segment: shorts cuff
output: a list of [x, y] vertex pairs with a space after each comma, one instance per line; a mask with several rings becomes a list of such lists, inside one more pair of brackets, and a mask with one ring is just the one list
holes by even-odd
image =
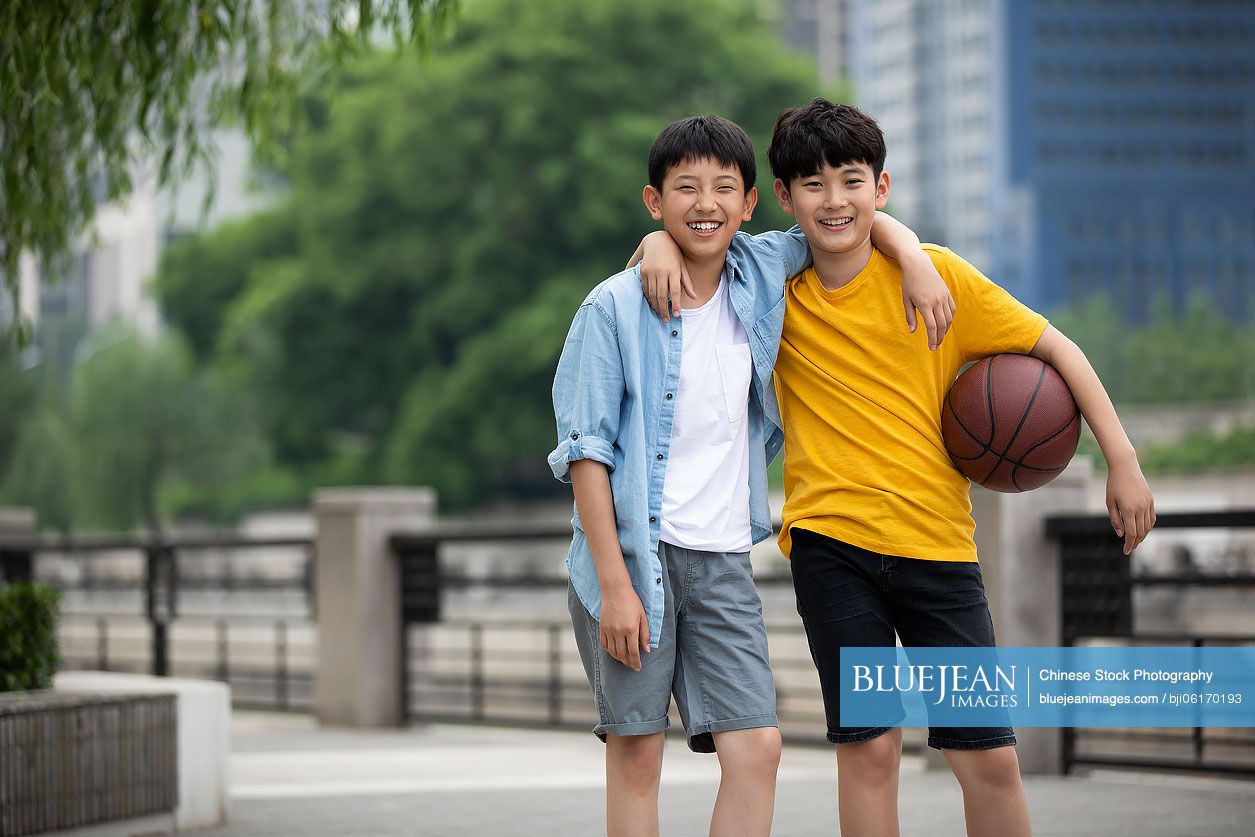
[[847, 744], [858, 743], [876, 738], [890, 731], [895, 726], [886, 726], [849, 732], [827, 732], [827, 738], [830, 743], [837, 744]]
[[858, 743], [876, 738], [894, 728], [901, 726], [906, 719], [906, 711], [900, 709], [899, 713], [892, 719], [881, 726], [864, 728], [840, 728], [835, 731], [830, 728], [827, 733], [827, 738], [830, 743], [839, 744]]
[[699, 753], [716, 753], [713, 736], [714, 733], [766, 727], [779, 727], [778, 716], [773, 714], [756, 715], [710, 722], [696, 725], [689, 731], [688, 744], [691, 751]]
[[943, 750], [980, 750], [991, 749], [1016, 745], [1017, 741], [1015, 735], [1005, 735], [982, 739], [960, 740], [930, 736], [927, 740], [927, 746], [934, 749]]
[[593, 730], [594, 734], [604, 743], [608, 735], [631, 736], [655, 734], [667, 730], [670, 726], [670, 718], [665, 716], [660, 719], [613, 724], [598, 724]]

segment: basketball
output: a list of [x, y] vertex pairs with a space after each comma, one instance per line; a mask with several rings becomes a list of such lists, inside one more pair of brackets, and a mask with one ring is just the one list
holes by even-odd
[[947, 396], [941, 413], [944, 443], [956, 468], [973, 482], [999, 492], [1022, 492], [1047, 484], [1065, 468], [1078, 447], [1081, 415], [1068, 387], [1054, 367], [1030, 355], [1002, 354], [985, 358], [973, 364], [956, 379]]

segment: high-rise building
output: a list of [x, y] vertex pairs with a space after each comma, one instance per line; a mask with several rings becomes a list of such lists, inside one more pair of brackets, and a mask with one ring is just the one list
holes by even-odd
[[1255, 313], [1255, 4], [1238, 0], [851, 0], [849, 27], [856, 102], [880, 121], [888, 141], [892, 210], [925, 238], [951, 246], [1030, 305], [1047, 310], [1102, 291], [1134, 317], [1143, 316], [1154, 297], [1165, 297], [1179, 307], [1193, 292], [1205, 292], [1233, 317], [1249, 320]]
[[827, 84], [851, 77], [850, 55], [849, 0], [784, 0], [781, 7], [785, 21], [784, 32], [787, 41], [794, 46], [812, 53], [816, 58], [819, 68], [821, 80]]

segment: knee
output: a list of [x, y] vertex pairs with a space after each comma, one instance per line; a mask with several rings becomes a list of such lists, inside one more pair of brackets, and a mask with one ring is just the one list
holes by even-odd
[[1000, 747], [995, 749], [966, 751], [956, 750], [945, 750], [945, 755], [956, 777], [963, 785], [982, 789], [986, 791], [1012, 790], [1021, 786], [1021, 780], [1017, 755], [1014, 747]]
[[765, 727], [715, 734], [715, 744], [723, 772], [751, 781], [774, 782], [781, 757], [782, 746], [780, 730], [775, 727]]
[[618, 781], [625, 781], [639, 788], [650, 788], [658, 783], [661, 771], [663, 748], [662, 734], [646, 735], [607, 736], [608, 758], [613, 762]]
[[866, 741], [837, 745], [838, 771], [847, 778], [863, 783], [878, 785], [896, 782], [900, 765], [900, 745], [899, 740], [892, 731]]

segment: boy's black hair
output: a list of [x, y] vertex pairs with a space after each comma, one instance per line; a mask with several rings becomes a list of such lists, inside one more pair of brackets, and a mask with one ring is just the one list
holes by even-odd
[[653, 144], [648, 157], [648, 173], [650, 185], [661, 192], [668, 169], [683, 162], [710, 159], [740, 170], [746, 193], [754, 186], [756, 177], [756, 162], [752, 142], [744, 130], [734, 122], [715, 115], [689, 117], [673, 122], [660, 133]]
[[805, 105], [785, 110], [777, 119], [768, 151], [768, 158], [774, 175], [788, 187], [795, 177], [812, 175], [821, 171], [825, 162], [835, 168], [851, 163], [862, 163], [870, 166], [877, 181], [884, 168], [886, 149], [883, 133], [874, 119], [853, 106], [833, 103], [818, 97]]

